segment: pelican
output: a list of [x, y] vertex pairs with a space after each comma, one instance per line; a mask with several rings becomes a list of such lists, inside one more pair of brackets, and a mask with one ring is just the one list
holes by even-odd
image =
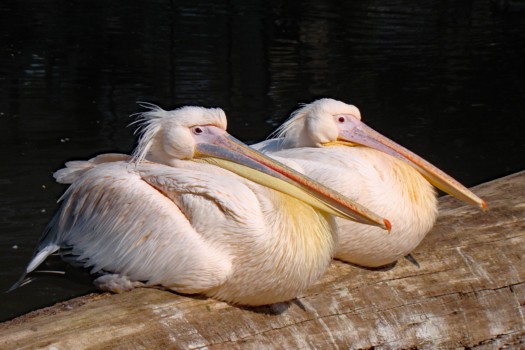
[[143, 116], [142, 133], [132, 157], [117, 154], [101, 155], [89, 161], [70, 162], [55, 174], [58, 181], [71, 184], [61, 199], [62, 205], [46, 229], [33, 257], [25, 271], [25, 276], [40, 265], [50, 254], [59, 251], [64, 260], [91, 269], [91, 273], [100, 275], [94, 282], [99, 289], [120, 292], [143, 286], [160, 286], [182, 293], [193, 294], [198, 293], [236, 304], [261, 305], [293, 299], [321, 276], [331, 259], [335, 248], [336, 228], [332, 214], [387, 228], [388, 222], [291, 169], [249, 148], [226, 133], [226, 117], [222, 109], [187, 106], [170, 112], [153, 106]]
[[418, 246], [435, 222], [438, 213], [436, 193], [432, 185], [460, 199], [486, 209], [486, 203], [458, 182], [420, 157], [385, 137], [364, 124], [358, 108], [336, 100], [325, 98], [306, 105], [296, 111], [275, 133], [275, 138], [264, 141], [251, 147], [278, 159], [292, 161], [308, 176], [335, 190], [390, 220], [392, 227], [391, 235], [382, 235], [379, 229], [349, 221], [336, 219], [339, 229], [339, 237], [335, 258], [366, 267], [378, 267], [389, 264], [408, 254]]

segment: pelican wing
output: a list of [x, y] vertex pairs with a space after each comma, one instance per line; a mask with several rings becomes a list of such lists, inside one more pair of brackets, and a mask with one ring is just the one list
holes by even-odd
[[[211, 246], [193, 227], [186, 214], [170, 199], [162, 194], [163, 186], [172, 187], [177, 178], [185, 176], [188, 170], [174, 168], [152, 163], [140, 166], [142, 170], [126, 162], [110, 162], [98, 165], [82, 172], [62, 197], [63, 205], [50, 224], [30, 266], [33, 270], [55, 247], [60, 247], [71, 259], [84, 266], [92, 268], [92, 273], [103, 271], [116, 273], [135, 281], [142, 281], [149, 285], [159, 284], [178, 291], [190, 293], [203, 291], [218, 285], [226, 279], [232, 266], [229, 257]], [[160, 167], [172, 175], [154, 188], [141, 178], [140, 171], [146, 172]]]
[[214, 241], [217, 237], [217, 227], [223, 232], [229, 235], [242, 232], [249, 228], [264, 231], [266, 226], [262, 214], [262, 210], [258, 198], [250, 187], [246, 185], [243, 178], [226, 170], [206, 164], [199, 164], [200, 170], [186, 170], [184, 176], [180, 176], [172, 167], [166, 166], [146, 169], [139, 174], [143, 180], [161, 192], [180, 207], [194, 227], [199, 227], [198, 231], [203, 235]]
[[265, 153], [269, 153], [276, 152], [282, 149], [283, 149], [284, 139], [282, 138], [275, 138], [273, 139], [268, 139], [258, 143], [250, 145], [250, 147], [260, 152]]

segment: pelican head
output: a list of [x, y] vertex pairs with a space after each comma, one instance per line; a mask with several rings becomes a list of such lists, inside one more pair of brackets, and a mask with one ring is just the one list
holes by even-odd
[[390, 222], [328, 188], [290, 168], [250, 148], [234, 138], [226, 132], [227, 123], [225, 114], [220, 108], [208, 108], [189, 106], [170, 111], [166, 111], [156, 106], [149, 106], [150, 110], [142, 114], [141, 136], [132, 158], [136, 164], [144, 160], [169, 165], [175, 165], [177, 161], [184, 160], [209, 163], [226, 169], [259, 184], [287, 194], [328, 213], [363, 223], [377, 226], [390, 230]]
[[480, 207], [485, 210], [487, 206], [484, 201], [454, 179], [436, 167], [414, 153], [392, 141], [366, 125], [361, 120], [361, 113], [357, 107], [332, 99], [324, 98], [305, 105], [294, 113], [277, 131], [276, 136], [282, 138], [284, 147], [296, 147], [361, 146], [369, 147], [383, 152], [409, 164], [425, 177], [429, 182], [438, 188], [462, 200]]
[[151, 109], [142, 114], [138, 122], [142, 124], [137, 130], [141, 135], [138, 144], [133, 153], [133, 160], [138, 163], [145, 159], [150, 161], [172, 166], [174, 161], [181, 160], [189, 160], [194, 158], [196, 145], [199, 139], [203, 138], [212, 133], [220, 133], [225, 131], [227, 127], [227, 120], [224, 111], [219, 108], [207, 108], [195, 106], [187, 106], [169, 111], [153, 105], [144, 105]]

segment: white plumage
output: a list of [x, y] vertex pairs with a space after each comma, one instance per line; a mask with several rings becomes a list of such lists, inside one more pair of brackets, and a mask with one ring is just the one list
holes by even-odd
[[294, 162], [303, 169], [306, 175], [336, 190], [386, 218], [392, 223], [391, 235], [385, 235], [378, 229], [345, 220], [336, 219], [339, 227], [339, 240], [335, 256], [342, 260], [369, 267], [376, 267], [388, 264], [410, 253], [421, 241], [433, 226], [438, 213], [436, 194], [431, 183], [466, 201], [486, 208], [486, 203], [450, 177], [421, 158], [374, 131], [361, 122], [360, 111], [354, 106], [331, 99], [320, 99], [299, 109], [276, 131], [276, 138], [251, 146], [278, 159], [287, 159]]
[[[125, 155], [101, 155], [91, 160], [70, 162], [55, 174], [57, 181], [71, 185], [62, 197], [62, 206], [49, 225], [26, 272], [31, 272], [50, 254], [58, 250], [65, 259], [75, 264], [90, 268], [92, 273], [103, 273], [94, 283], [102, 289], [118, 292], [140, 286], [160, 285], [182, 293], [200, 293], [230, 302], [249, 305], [259, 305], [285, 301], [295, 297], [320, 277], [331, 260], [335, 246], [336, 230], [333, 219], [327, 212], [371, 220], [368, 216], [343, 198], [334, 200], [324, 195], [322, 186], [306, 194], [320, 210], [279, 191], [261, 185], [246, 178], [292, 193], [304, 193], [310, 183], [306, 180], [298, 187], [292, 187], [286, 178], [301, 184], [303, 177], [249, 149], [245, 150], [226, 133], [226, 118], [222, 110], [196, 107], [185, 107], [174, 111], [166, 111], [156, 108], [144, 115], [143, 133], [132, 159]], [[237, 162], [257, 167], [255, 172]]]

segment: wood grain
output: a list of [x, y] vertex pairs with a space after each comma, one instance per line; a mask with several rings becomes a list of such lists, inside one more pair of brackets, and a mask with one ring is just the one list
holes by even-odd
[[447, 196], [440, 199], [440, 215], [436, 226], [414, 253], [420, 268], [404, 259], [394, 266], [380, 270], [369, 270], [335, 261], [321, 280], [296, 301], [257, 308], [241, 308], [206, 298], [185, 296], [154, 289], [139, 289], [119, 295], [92, 294], [55, 305], [0, 324], [0, 349], [56, 348], [61, 349], [149, 349], [153, 348], [194, 349], [272, 349], [276, 348], [307, 349], [475, 348], [480, 349], [525, 347], [525, 264], [523, 258], [525, 243], [525, 171], [475, 187], [475, 192], [487, 201], [490, 210], [485, 213]]

